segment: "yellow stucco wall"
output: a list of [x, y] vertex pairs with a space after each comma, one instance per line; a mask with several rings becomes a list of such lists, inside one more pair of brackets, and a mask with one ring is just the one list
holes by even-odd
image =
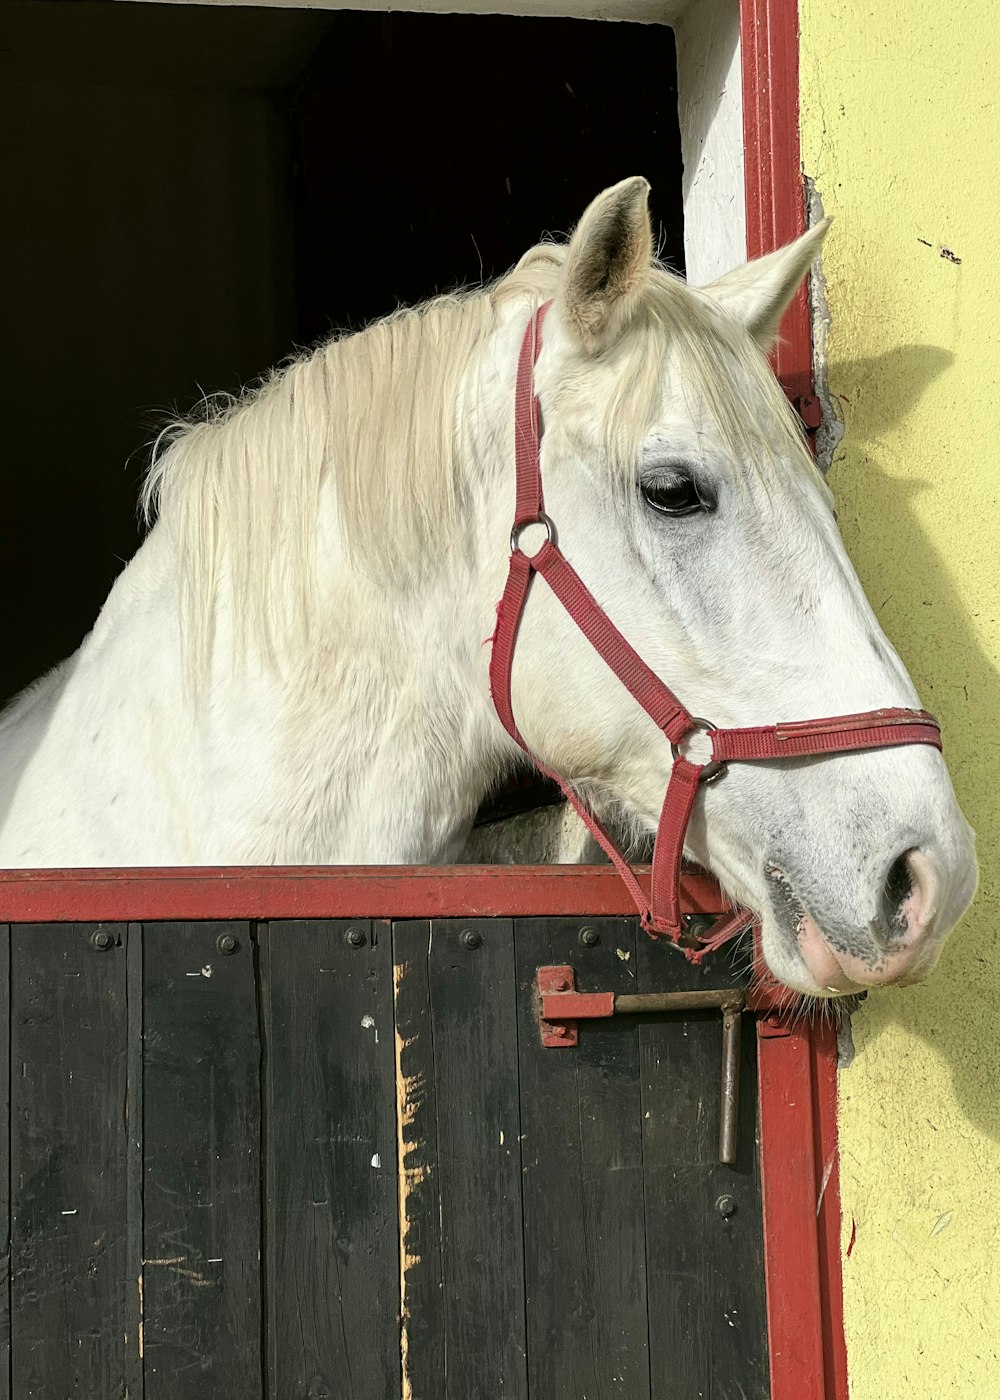
[[1000, 14], [992, 0], [953, 0], [946, 7], [888, 0], [801, 0], [803, 163], [835, 221], [823, 259], [833, 326], [829, 346], [831, 388], [841, 407], [847, 432], [831, 473], [847, 545], [881, 621], [907, 663], [923, 698], [943, 719], [949, 763], [964, 810], [977, 831], [982, 883], [977, 901], [928, 984], [874, 994], [854, 1022], [858, 1059], [840, 1078], [845, 1249], [854, 1221], [857, 1242], [843, 1266], [852, 1400], [1000, 1400], [1000, 738], [1000, 464], [998, 457], [1000, 250], [996, 233], [1000, 163]]

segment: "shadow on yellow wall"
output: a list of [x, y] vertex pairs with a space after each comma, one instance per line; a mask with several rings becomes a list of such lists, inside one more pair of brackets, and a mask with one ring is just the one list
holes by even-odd
[[[955, 363], [953, 352], [936, 346], [903, 345], [875, 358], [836, 362], [830, 368], [831, 384], [862, 386], [849, 400], [849, 456], [837, 461], [830, 475], [840, 506], [855, 513], [845, 524], [850, 553], [877, 615], [893, 641], [897, 640], [924, 702], [943, 721], [946, 757], [964, 813], [976, 832], [980, 860], [1000, 846], [1000, 815], [991, 782], [983, 782], [974, 719], [1000, 718], [1000, 675], [970, 624], [968, 605], [956, 589], [951, 571], [923, 526], [913, 506], [924, 488], [915, 480], [895, 477], [880, 464], [880, 442], [908, 416], [929, 386]], [[939, 964], [923, 987], [906, 992], [888, 991], [872, 995], [859, 1018], [859, 1045], [868, 1051], [892, 1025], [924, 1039], [948, 1067], [961, 1111], [978, 1129], [1000, 1142], [1000, 1090], [998, 1086], [998, 961], [993, 923], [984, 916], [990, 893], [981, 887], [975, 903], [945, 948]], [[928, 485], [939, 492], [951, 474], [961, 472], [961, 431], [955, 431], [955, 456], [940, 463], [940, 476]], [[915, 650], [933, 662], [925, 676], [916, 670], [907, 641], [922, 632], [925, 645]], [[917, 1100], [913, 1105], [914, 1132], [938, 1131]], [[886, 530], [893, 532], [893, 549], [885, 549]]]

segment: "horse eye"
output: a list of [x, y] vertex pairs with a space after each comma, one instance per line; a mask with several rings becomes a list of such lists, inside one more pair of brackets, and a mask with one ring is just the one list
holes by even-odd
[[690, 477], [684, 476], [662, 481], [648, 481], [642, 483], [641, 488], [644, 499], [650, 507], [659, 513], [673, 517], [681, 517], [705, 510], [707, 506], [701, 497], [694, 482]]

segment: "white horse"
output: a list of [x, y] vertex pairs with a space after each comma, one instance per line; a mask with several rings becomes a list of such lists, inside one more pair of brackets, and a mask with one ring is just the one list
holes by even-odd
[[[544, 418], [542, 457], [548, 511], [559, 522], [561, 547], [629, 641], [693, 712], [733, 726], [918, 704], [912, 683], [874, 618], [836, 530], [830, 498], [762, 352], [820, 246], [825, 226], [697, 291], [653, 263], [644, 179], [609, 188], [588, 209], [567, 247], [538, 245], [495, 286], [404, 312], [292, 363], [246, 399], [171, 431], [147, 481], [146, 503], [159, 517], [78, 652], [15, 702], [0, 723], [0, 866], [425, 863], [455, 858], [485, 792], [518, 757], [490, 702], [488, 644], [506, 571], [514, 486], [512, 414], [518, 346], [534, 308], [553, 298], [535, 379]], [[770, 969], [789, 986], [819, 995], [924, 974], [975, 890], [974, 844], [938, 752], [918, 746], [785, 763], [743, 764], [700, 793], [686, 851], [761, 919]], [[531, 594], [516, 651], [512, 691], [518, 727], [534, 752], [599, 805], [613, 804], [646, 830], [655, 828], [669, 772], [670, 746], [542, 586]]]

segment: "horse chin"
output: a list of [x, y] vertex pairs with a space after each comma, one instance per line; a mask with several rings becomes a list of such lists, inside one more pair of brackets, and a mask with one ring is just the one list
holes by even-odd
[[798, 897], [788, 877], [778, 867], [768, 866], [766, 871], [770, 896], [762, 921], [762, 942], [764, 959], [773, 975], [784, 984], [801, 993], [815, 997], [828, 998], [854, 995], [867, 989], [847, 975], [812, 915]]

